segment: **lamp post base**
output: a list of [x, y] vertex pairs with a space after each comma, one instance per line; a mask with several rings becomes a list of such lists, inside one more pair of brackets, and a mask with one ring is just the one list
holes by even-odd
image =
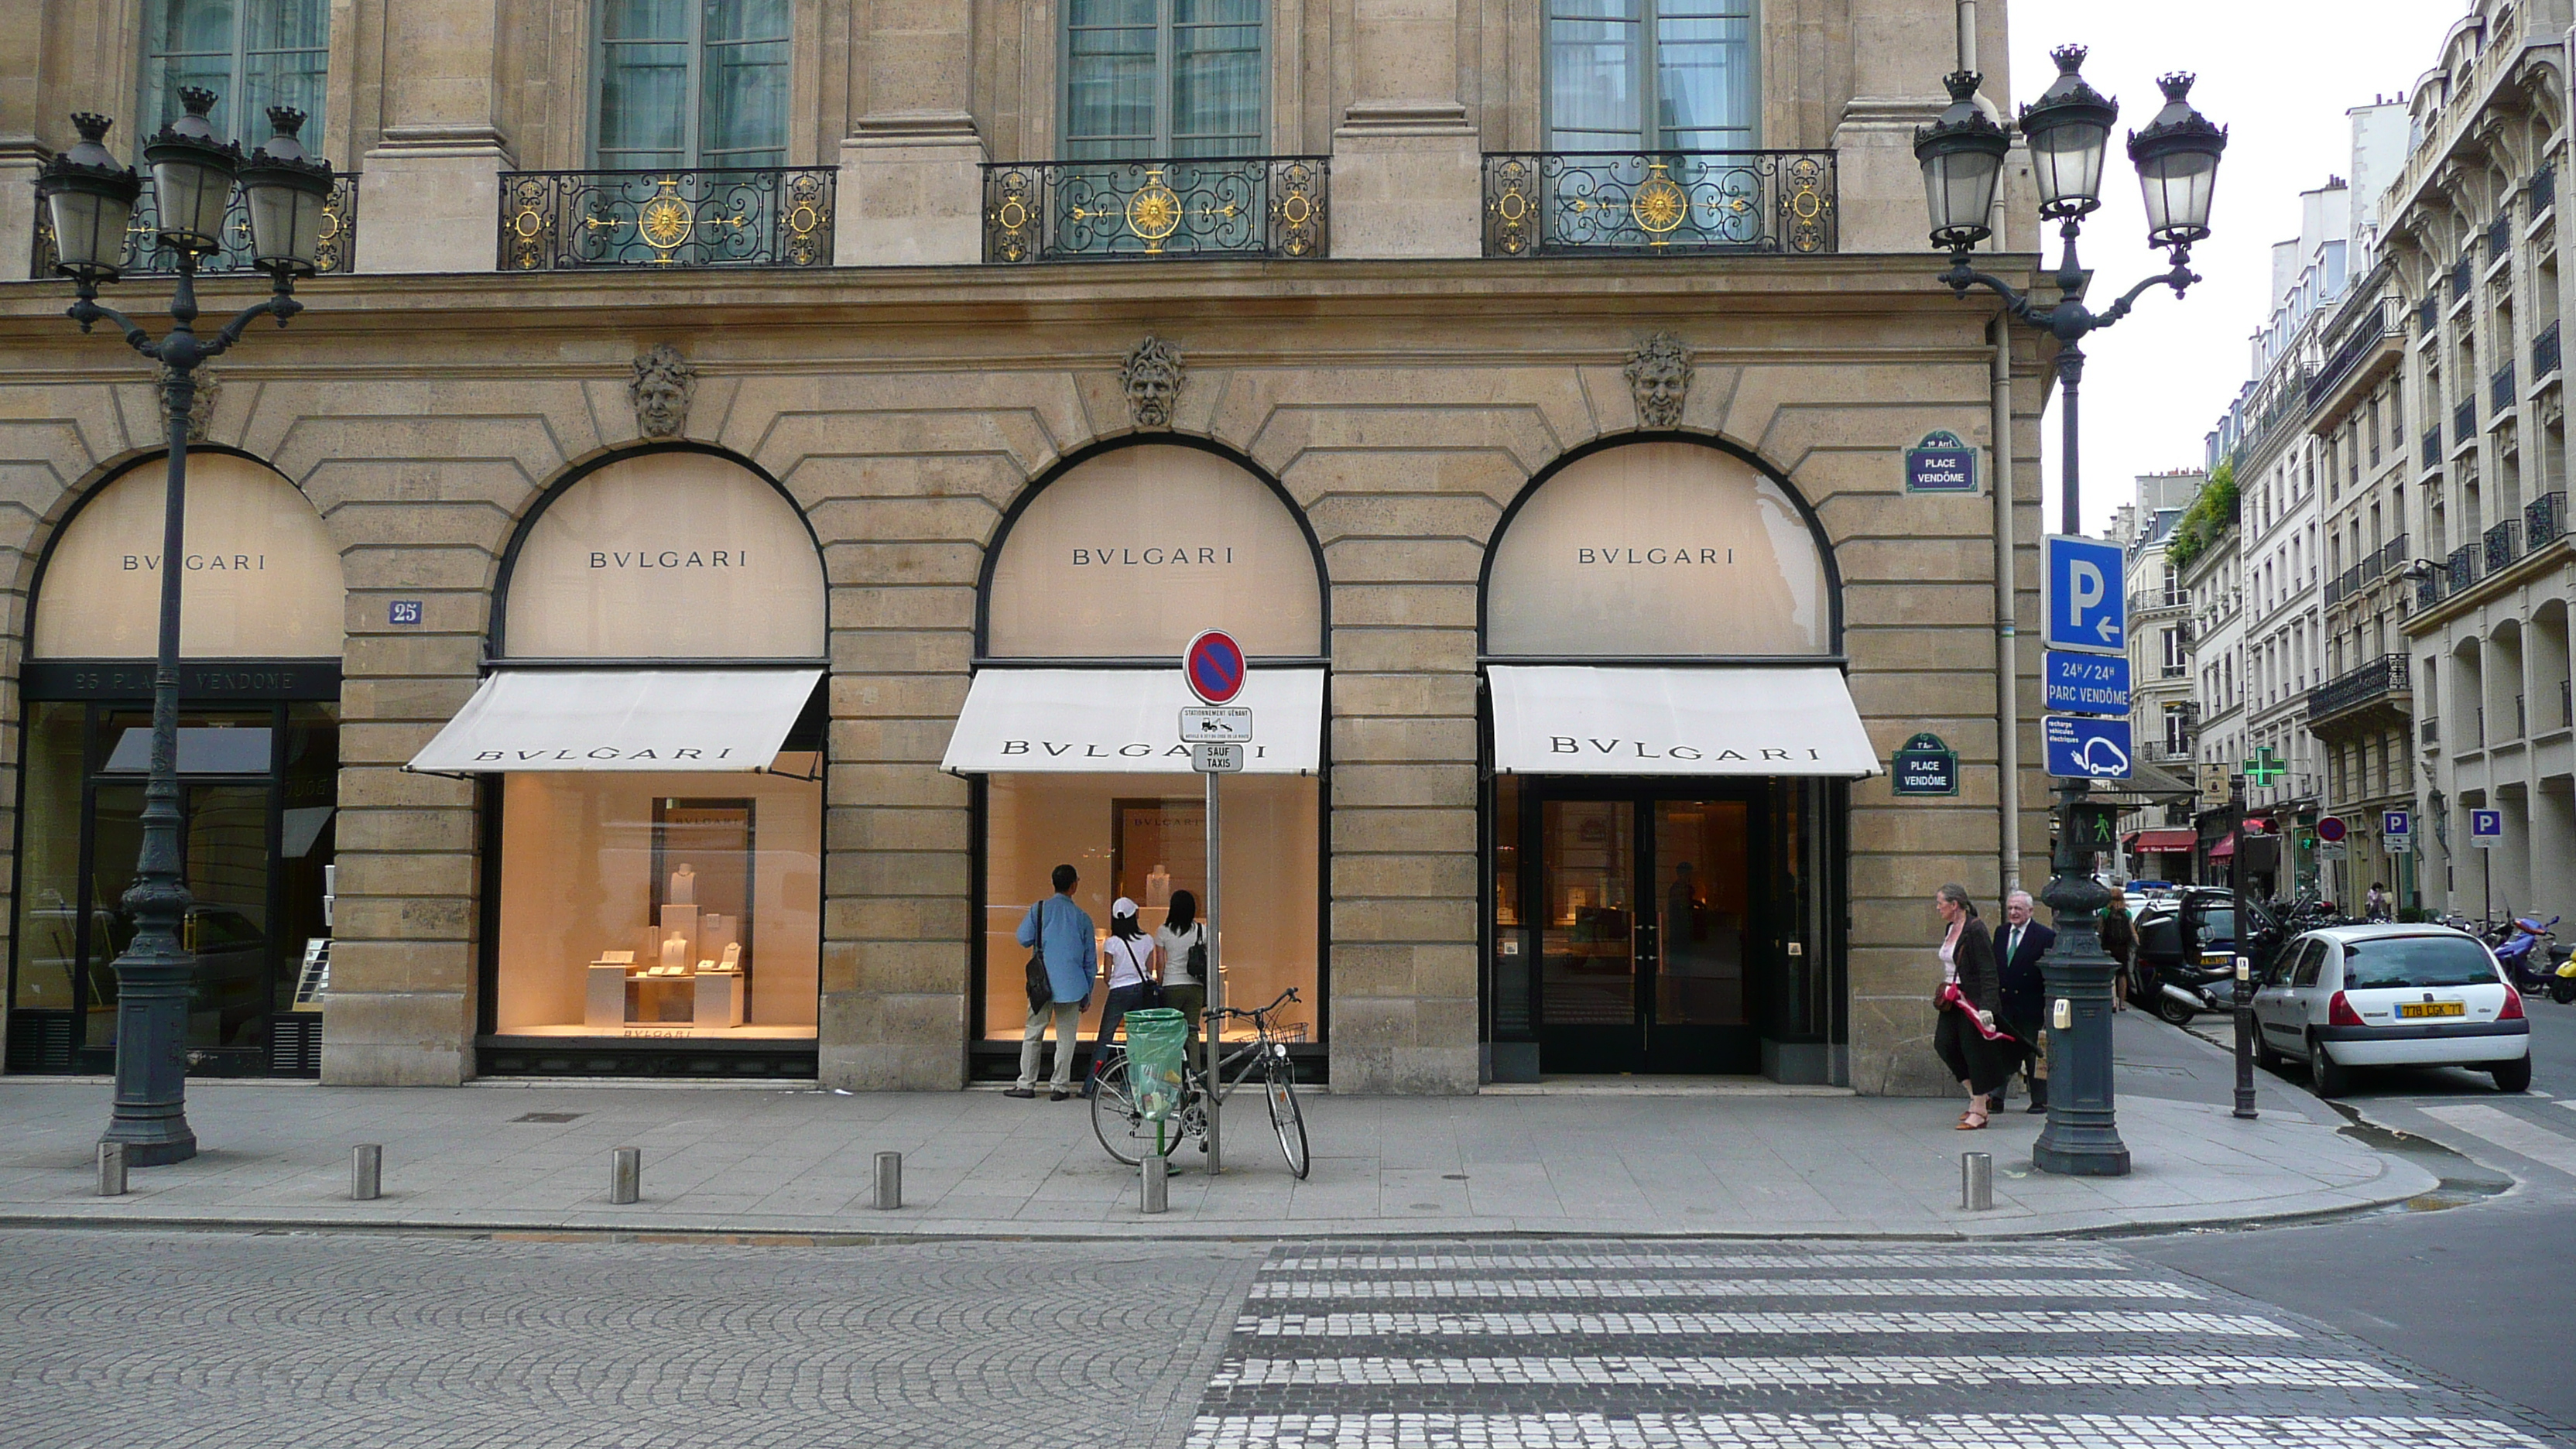
[[197, 1139], [186, 1117], [185, 1088], [187, 1009], [193, 966], [192, 959], [136, 959], [138, 952], [115, 963], [119, 987], [115, 1093], [112, 1119], [100, 1141], [124, 1144], [128, 1166], [159, 1166], [188, 1161], [197, 1154]]
[[2051, 880], [2040, 896], [2055, 911], [2056, 945], [2044, 963], [2049, 1074], [2048, 1119], [2032, 1150], [2032, 1162], [2037, 1170], [2065, 1175], [2124, 1176], [2131, 1172], [2131, 1155], [2117, 1132], [2113, 1090], [2112, 977], [2116, 966], [2098, 945], [2097, 914], [2113, 898], [2111, 890], [2086, 876], [2061, 875]]

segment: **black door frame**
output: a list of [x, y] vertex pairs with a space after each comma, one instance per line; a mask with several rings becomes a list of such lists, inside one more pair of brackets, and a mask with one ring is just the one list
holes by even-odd
[[[1770, 960], [1766, 931], [1748, 930], [1744, 1022], [1737, 1026], [1663, 1026], [1654, 1021], [1655, 984], [1663, 963], [1659, 924], [1646, 921], [1643, 908], [1658, 902], [1653, 807], [1675, 801], [1739, 801], [1747, 807], [1748, 860], [1757, 860], [1776, 831], [1769, 778], [1535, 776], [1521, 776], [1519, 861], [1521, 898], [1534, 911], [1546, 900], [1545, 807], [1551, 800], [1632, 804], [1631, 957], [1634, 987], [1632, 1026], [1625, 1028], [1554, 1027], [1546, 1020], [1542, 924], [1524, 933], [1531, 951], [1531, 1026], [1538, 1042], [1540, 1072], [1756, 1075], [1761, 1071], [1761, 991]], [[1748, 883], [1749, 920], [1766, 923], [1775, 915], [1764, 873], [1753, 872]], [[1620, 1053], [1615, 1037], [1625, 1030], [1637, 1034], [1633, 1055]]]

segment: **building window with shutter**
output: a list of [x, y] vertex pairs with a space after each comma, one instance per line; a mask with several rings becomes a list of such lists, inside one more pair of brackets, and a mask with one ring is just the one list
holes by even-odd
[[190, 86], [213, 90], [220, 99], [209, 117], [217, 135], [241, 142], [246, 150], [269, 138], [265, 108], [284, 104], [303, 112], [308, 118], [301, 135], [318, 153], [323, 132], [328, 50], [328, 0], [147, 0], [143, 18], [144, 50], [136, 136], [148, 137], [185, 112], [177, 91]]
[[594, 158], [602, 170], [735, 170], [785, 166], [791, 38], [789, 0], [603, 0], [599, 11]]
[[1560, 151], [1750, 150], [1760, 146], [1754, 0], [1548, 0], [1548, 147]]
[[1264, 0], [1065, 0], [1064, 155], [1073, 160], [1110, 160], [1254, 156], [1263, 153]]

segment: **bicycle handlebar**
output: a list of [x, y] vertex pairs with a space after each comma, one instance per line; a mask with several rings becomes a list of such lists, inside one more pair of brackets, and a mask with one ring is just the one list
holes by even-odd
[[1257, 1018], [1277, 1010], [1283, 1005], [1300, 999], [1297, 988], [1291, 986], [1269, 1005], [1258, 1008], [1216, 1008], [1206, 1014], [1213, 1016]]

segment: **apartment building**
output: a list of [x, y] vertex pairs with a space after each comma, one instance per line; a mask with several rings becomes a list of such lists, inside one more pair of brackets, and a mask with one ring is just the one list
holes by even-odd
[[[2199, 711], [2192, 666], [2195, 621], [2190, 594], [2166, 550], [2175, 530], [2207, 480], [2199, 469], [2179, 469], [2136, 476], [2134, 500], [2119, 506], [2110, 536], [2123, 546], [2125, 586], [2129, 601], [2129, 649], [2132, 685], [2132, 734], [2138, 764], [2189, 785], [2195, 775], [2194, 737]], [[2122, 864], [2131, 877], [2180, 881], [2192, 879], [2195, 839], [2188, 802], [2150, 803], [2124, 814], [2121, 827]]]

